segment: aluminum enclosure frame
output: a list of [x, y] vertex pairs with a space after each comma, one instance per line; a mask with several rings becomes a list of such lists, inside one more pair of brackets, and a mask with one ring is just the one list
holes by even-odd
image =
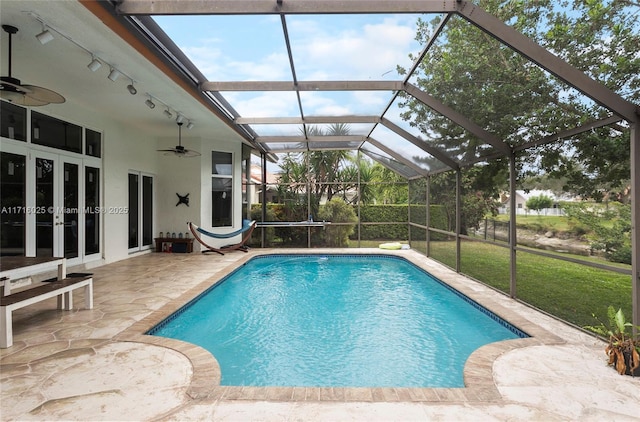
[[[514, 167], [514, 154], [534, 146], [541, 145], [599, 127], [625, 120], [631, 126], [631, 176], [632, 218], [632, 299], [634, 324], [640, 324], [640, 108], [575, 68], [471, 2], [459, 0], [348, 0], [325, 0], [320, 2], [312, 0], [121, 0], [114, 4], [114, 13], [131, 22], [144, 22], [144, 15], [212, 15], [271, 14], [280, 16], [282, 23], [294, 78], [292, 82], [224, 83], [202, 80], [191, 81], [194, 89], [211, 100], [213, 107], [222, 110], [215, 115], [227, 115], [227, 121], [252, 145], [265, 154], [271, 153], [261, 142], [274, 140], [254, 134], [249, 125], [260, 121], [249, 116], [242, 117], [234, 113], [231, 107], [221, 101], [220, 91], [231, 88], [243, 90], [290, 90], [296, 92], [301, 115], [298, 121], [304, 126], [313, 123], [358, 121], [354, 118], [329, 116], [312, 118], [305, 117], [301, 106], [299, 92], [305, 90], [353, 89], [403, 91], [454, 121], [497, 150], [498, 155], [510, 158], [510, 168]], [[559, 133], [513, 148], [476, 125], [465, 117], [431, 101], [428, 95], [406, 82], [358, 82], [354, 81], [330, 82], [296, 81], [286, 26], [286, 14], [358, 14], [393, 13], [444, 13], [448, 16], [458, 15], [586, 96], [612, 113], [610, 117], [584, 126]], [[475, 162], [459, 162], [453, 157], [447, 157], [445, 152], [432, 149], [426, 151], [459, 174], [460, 168], [475, 164]], [[423, 175], [425, 170], [416, 168], [388, 147], [385, 153]], [[176, 45], [170, 45], [167, 50], [176, 54], [169, 60], [163, 51], [157, 53], [166, 61], [174, 61], [173, 65], [178, 66], [175, 57], [183, 57]], [[515, 295], [515, 238], [512, 234], [512, 295]], [[369, 117], [367, 121], [385, 125], [384, 114], [386, 109], [379, 118]], [[364, 136], [360, 145], [369, 142], [378, 148], [382, 144]], [[514, 199], [515, 173], [512, 168], [510, 190]], [[396, 130], [397, 134], [415, 144], [416, 139], [409, 139], [408, 134]], [[515, 218], [512, 214], [512, 233], [515, 233]], [[279, 119], [272, 119], [261, 123], [276, 123]]]

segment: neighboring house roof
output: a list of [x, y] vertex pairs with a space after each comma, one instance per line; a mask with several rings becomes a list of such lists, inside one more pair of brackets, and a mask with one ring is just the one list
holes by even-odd
[[[262, 184], [262, 167], [253, 163], [251, 166], [251, 175], [250, 173], [252, 183], [257, 184]], [[270, 185], [274, 185], [279, 183], [280, 176], [278, 174], [270, 173], [267, 169], [266, 176], [266, 183]]]
[[543, 195], [550, 198], [555, 201], [557, 198], [555, 194], [552, 191], [548, 190], [531, 190], [527, 191], [523, 190], [516, 190], [516, 194], [520, 196], [526, 201], [531, 198], [536, 197]]

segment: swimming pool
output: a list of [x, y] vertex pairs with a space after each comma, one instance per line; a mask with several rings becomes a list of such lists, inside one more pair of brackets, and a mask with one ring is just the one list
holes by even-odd
[[528, 337], [524, 333], [436, 279], [403, 258], [383, 255], [266, 255], [253, 258], [146, 333], [178, 339], [198, 345], [210, 351], [219, 362], [222, 374], [221, 384], [243, 386], [408, 387], [463, 387], [463, 365], [470, 354], [482, 345], [501, 340]]

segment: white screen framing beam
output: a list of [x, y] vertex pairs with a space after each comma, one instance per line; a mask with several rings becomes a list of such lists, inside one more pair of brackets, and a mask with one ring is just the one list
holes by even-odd
[[303, 118], [297, 117], [239, 117], [234, 121], [238, 124], [337, 124], [341, 123], [348, 124], [356, 124], [379, 123], [381, 119], [379, 116], [360, 116], [346, 115], [344, 116], [307, 116]]
[[336, 136], [261, 136], [254, 140], [259, 143], [297, 143], [320, 142], [326, 143], [339, 142], [353, 142], [362, 143], [366, 141], [366, 137], [358, 135], [340, 135]]
[[461, 166], [457, 162], [447, 156], [446, 154], [439, 150], [430, 146], [425, 140], [419, 139], [397, 125], [385, 118], [383, 118], [381, 124], [422, 150], [428, 153], [452, 169], [457, 169]]
[[117, 7], [118, 13], [125, 15], [221, 15], [252, 14], [256, 15], [267, 14], [332, 14], [399, 13], [440, 13], [455, 12], [461, 3], [455, 0], [327, 0], [320, 1], [316, 0], [184, 0], [123, 0]]
[[203, 82], [200, 87], [204, 91], [397, 91], [403, 89], [403, 83], [399, 81], [301, 81], [297, 82], [285, 81], [250, 81], [210, 82]]
[[493, 134], [487, 131], [460, 113], [447, 106], [435, 98], [421, 90], [417, 87], [408, 83], [405, 86], [405, 91], [410, 95], [437, 112], [451, 120], [465, 129], [475, 136], [491, 145], [506, 155], [510, 154], [510, 147]]
[[640, 108], [615, 93], [559, 58], [481, 8], [468, 1], [443, 0], [351, 0], [347, 1], [339, 0], [214, 0], [123, 0], [116, 7], [117, 13], [124, 15], [209, 15], [276, 14], [280, 15], [293, 14], [322, 14], [433, 13], [456, 13], [489, 34], [580, 91], [598, 103], [631, 122], [639, 122]]
[[[632, 204], [631, 229], [632, 251], [632, 313], [633, 311], [632, 319], [634, 326], [640, 326], [640, 123], [631, 124], [630, 136], [631, 148], [631, 200]], [[638, 329], [634, 328], [635, 334], [640, 334]]]
[[368, 138], [368, 143], [369, 143], [382, 151], [398, 162], [403, 164], [411, 168], [419, 174], [425, 177], [429, 177], [429, 172], [422, 168], [416, 165], [409, 160], [401, 156], [396, 152], [390, 148], [389, 148], [372, 137]]
[[492, 15], [470, 2], [461, 2], [462, 7], [457, 12], [464, 18], [485, 32], [492, 36], [530, 60], [580, 91], [602, 106], [607, 108], [630, 122], [637, 122], [640, 118], [640, 108], [612, 91], [605, 86], [569, 64]]

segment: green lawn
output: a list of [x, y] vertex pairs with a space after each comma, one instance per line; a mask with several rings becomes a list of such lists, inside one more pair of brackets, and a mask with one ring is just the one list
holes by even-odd
[[[518, 252], [517, 259], [516, 294], [519, 299], [578, 326], [594, 325], [592, 314], [596, 314], [601, 320], [606, 321], [606, 310], [609, 305], [623, 309], [626, 315], [631, 315], [631, 276], [522, 252]], [[461, 271], [465, 274], [504, 292], [509, 293], [509, 254], [508, 249], [479, 242], [463, 242], [461, 249]], [[431, 242], [432, 256], [448, 265], [455, 263], [455, 249], [450, 242]]]
[[[553, 230], [561, 232], [566, 232], [571, 230], [572, 228], [569, 224], [568, 218], [564, 216], [551, 216], [537, 215], [534, 213], [527, 215], [516, 215], [516, 227], [525, 228], [533, 230], [538, 230], [542, 229]], [[509, 215], [501, 215], [489, 218], [498, 221], [505, 222], [509, 221]]]

